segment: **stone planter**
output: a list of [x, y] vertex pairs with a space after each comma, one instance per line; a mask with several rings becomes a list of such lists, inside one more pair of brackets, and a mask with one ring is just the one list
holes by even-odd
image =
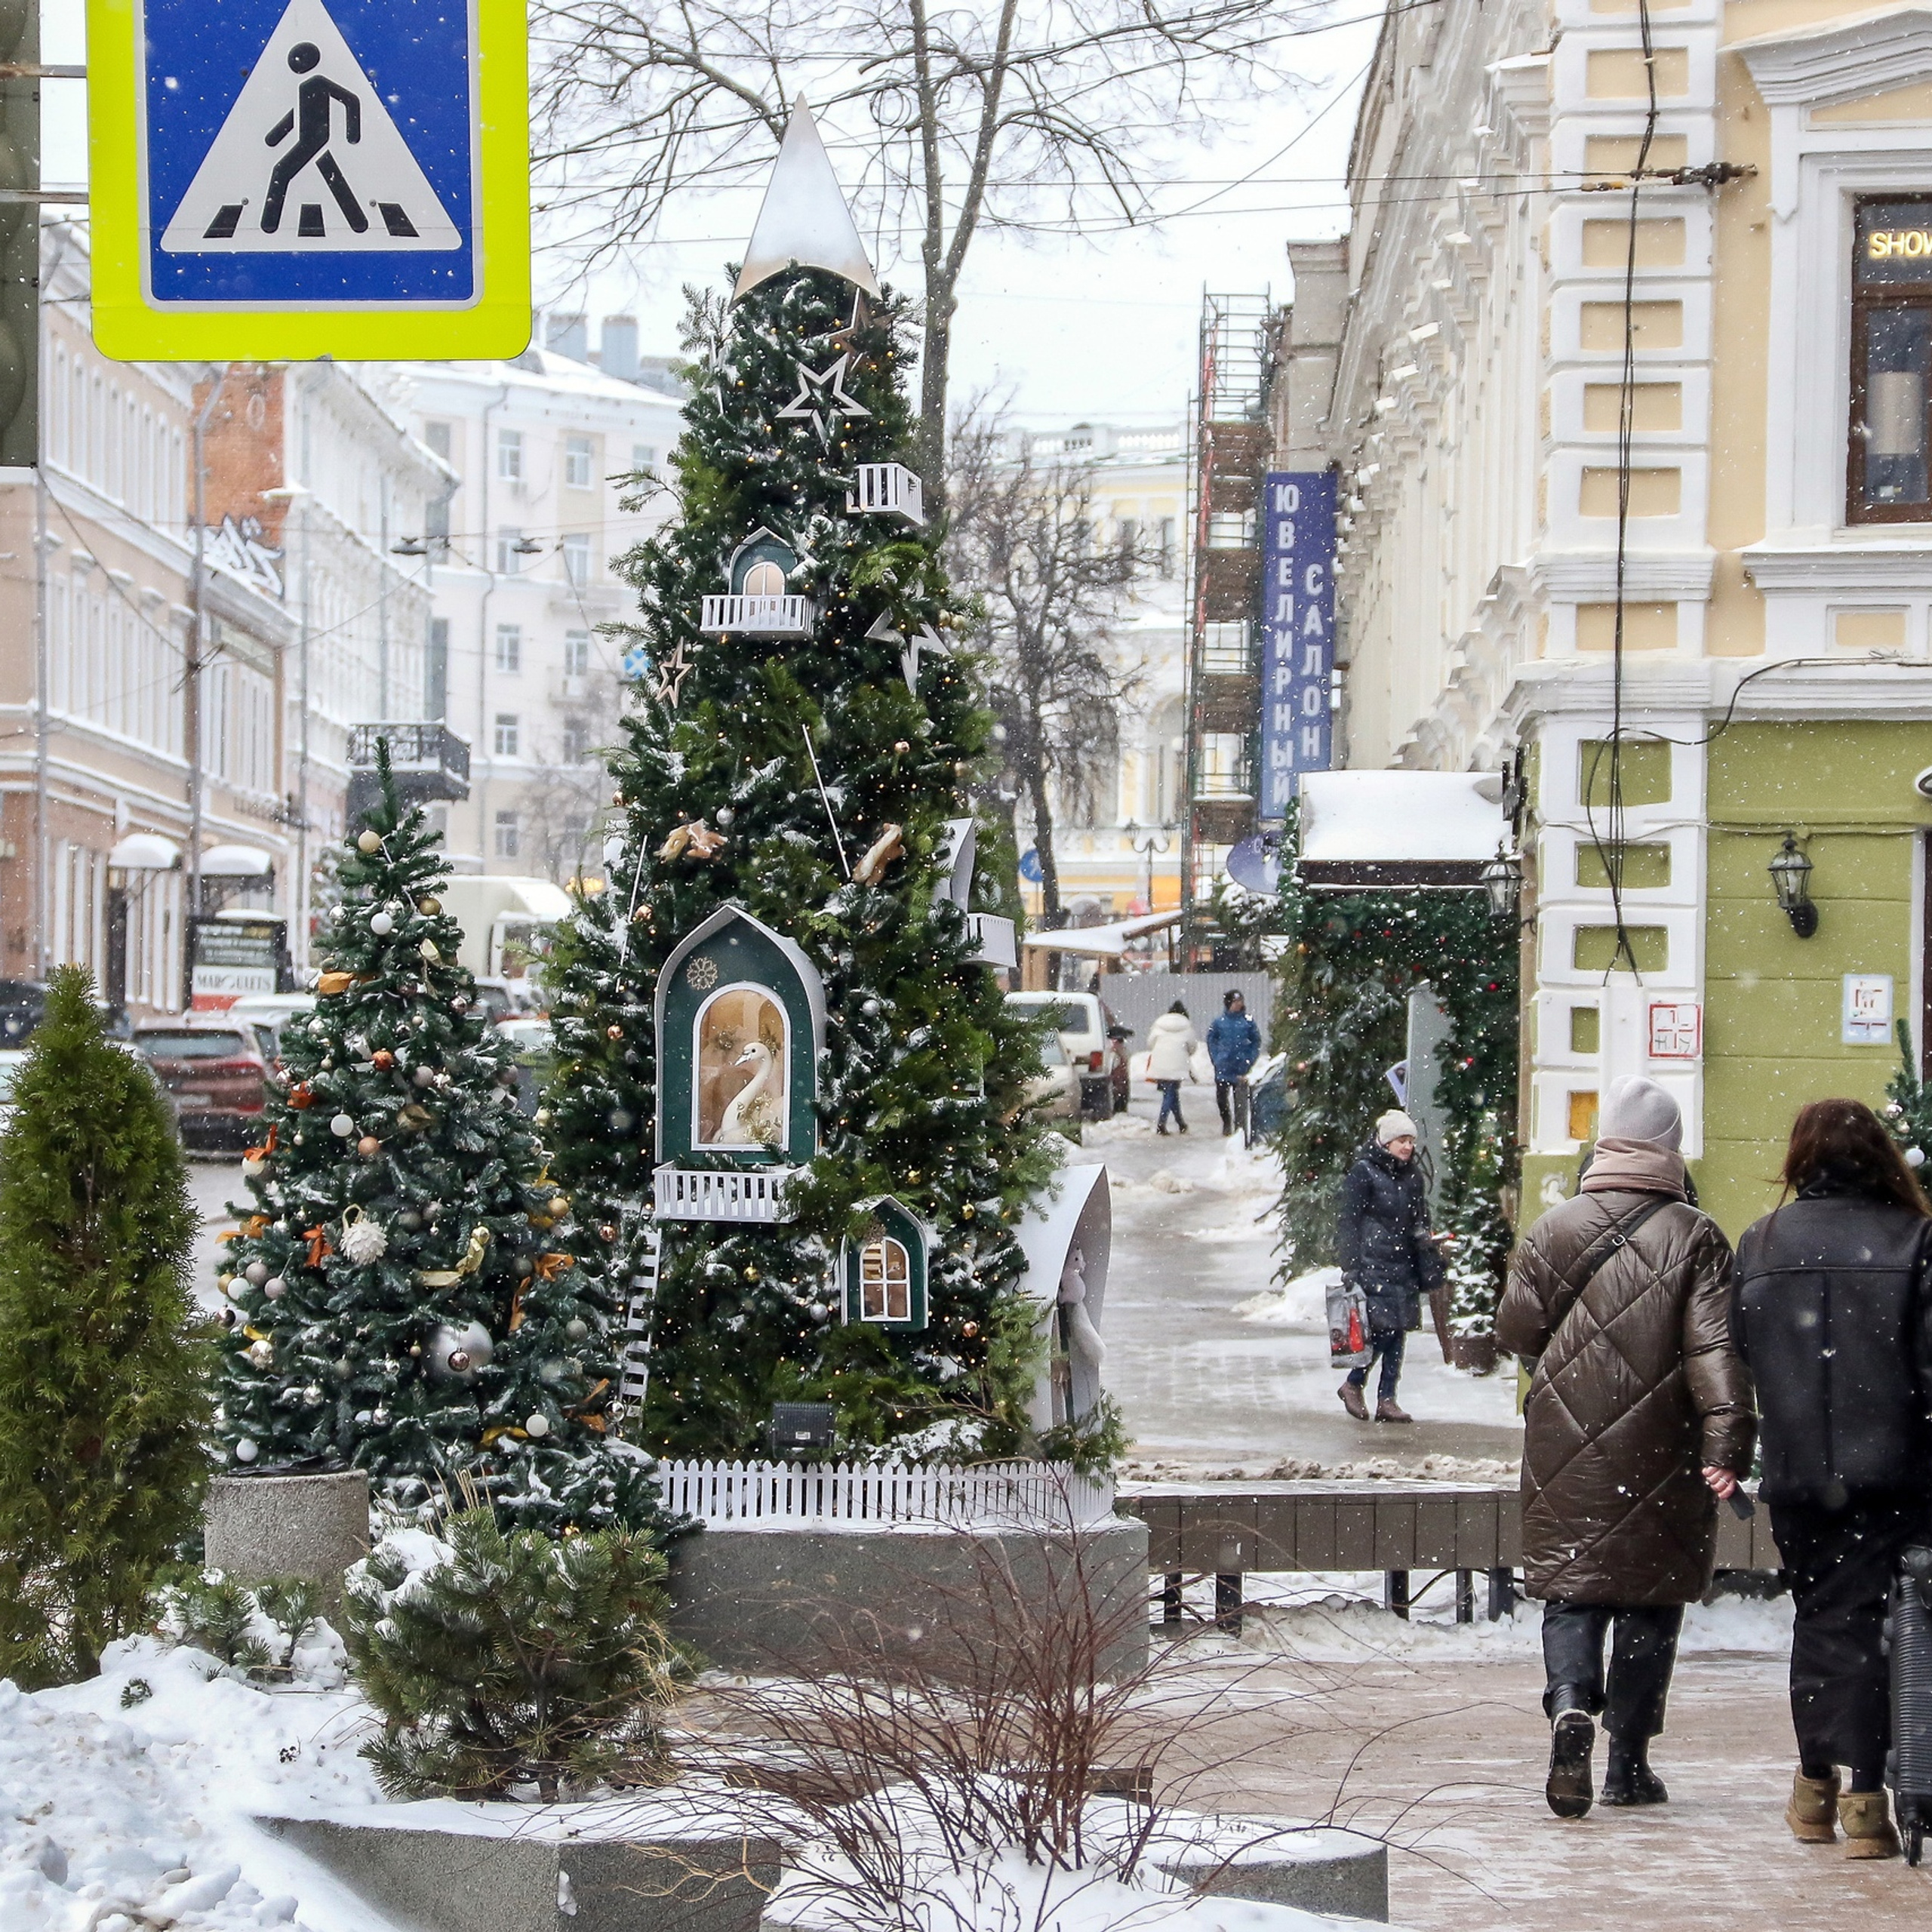
[[245, 1581], [294, 1576], [321, 1586], [331, 1614], [340, 1608], [343, 1572], [369, 1552], [369, 1484], [365, 1472], [355, 1470], [320, 1474], [218, 1476], [211, 1481], [205, 1515], [205, 1561]]
[[[971, 1531], [906, 1524], [823, 1526], [801, 1522], [744, 1527], [714, 1524], [675, 1543], [669, 1553], [670, 1629], [717, 1666], [731, 1669], [814, 1673], [849, 1660], [854, 1641], [902, 1663], [913, 1661], [940, 1677], [971, 1674], [995, 1633], [975, 1620], [975, 1605], [991, 1608], [1013, 1588], [1031, 1605], [1070, 1598], [1072, 1550], [1065, 1536], [988, 1527]], [[1127, 1675], [1145, 1666], [1149, 1641], [1145, 1611], [1148, 1527], [1139, 1520], [1114, 1518], [1083, 1533], [1081, 1562], [1103, 1651], [1096, 1662], [1102, 1677]]]
[[1451, 1358], [1454, 1367], [1479, 1377], [1493, 1373], [1499, 1364], [1499, 1351], [1496, 1337], [1493, 1333], [1481, 1334], [1456, 1334], [1451, 1337]]

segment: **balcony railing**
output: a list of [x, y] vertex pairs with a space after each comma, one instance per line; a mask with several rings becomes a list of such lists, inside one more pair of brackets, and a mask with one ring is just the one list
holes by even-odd
[[437, 721], [406, 721], [358, 724], [350, 728], [349, 751], [351, 774], [349, 805], [352, 820], [375, 802], [377, 743], [386, 743], [399, 795], [407, 801], [431, 800], [459, 801], [468, 798], [470, 774], [470, 746]]
[[922, 480], [915, 473], [897, 463], [859, 464], [854, 487], [848, 494], [846, 507], [849, 513], [891, 514], [915, 527], [924, 525]]
[[1206, 623], [1201, 632], [1200, 668], [1204, 676], [1251, 678], [1260, 673], [1260, 656], [1252, 623], [1244, 620]]
[[703, 597], [700, 629], [706, 634], [768, 637], [808, 636], [815, 620], [815, 609], [810, 598], [792, 595], [749, 596], [722, 595]]

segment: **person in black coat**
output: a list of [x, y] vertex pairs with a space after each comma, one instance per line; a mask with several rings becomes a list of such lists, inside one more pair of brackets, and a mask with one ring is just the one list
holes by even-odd
[[[1755, 1379], [1762, 1419], [1761, 1491], [1795, 1603], [1789, 1691], [1801, 1761], [1786, 1820], [1801, 1841], [1832, 1842], [1834, 1801], [1850, 1857], [1886, 1857], [1899, 1850], [1883, 1783], [1890, 1734], [1889, 1687], [1881, 1630], [1900, 1552], [1932, 1536], [1932, 1221], [1922, 1193], [1877, 1115], [1854, 1100], [1826, 1100], [1807, 1105], [1795, 1121], [1783, 1176], [1790, 1199], [1748, 1229], [1738, 1247], [1735, 1278], [1737, 1337]], [[1849, 1767], [1850, 1789], [1840, 1794], [1838, 1766]]]
[[1370, 1367], [1378, 1357], [1381, 1365], [1376, 1421], [1407, 1424], [1413, 1419], [1397, 1404], [1396, 1396], [1407, 1332], [1421, 1326], [1421, 1299], [1442, 1280], [1441, 1263], [1431, 1232], [1425, 1182], [1415, 1159], [1416, 1124], [1404, 1112], [1392, 1109], [1377, 1119], [1375, 1139], [1361, 1150], [1343, 1183], [1337, 1255], [1346, 1281], [1364, 1292], [1371, 1361], [1351, 1371], [1337, 1391], [1344, 1406], [1357, 1420], [1369, 1420], [1364, 1392]]

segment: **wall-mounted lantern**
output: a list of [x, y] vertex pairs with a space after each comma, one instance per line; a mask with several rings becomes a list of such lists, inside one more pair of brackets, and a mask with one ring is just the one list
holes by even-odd
[[1809, 897], [1809, 878], [1814, 863], [1798, 847], [1792, 832], [1786, 831], [1780, 851], [1768, 864], [1780, 907], [1789, 918], [1794, 933], [1801, 939], [1809, 939], [1818, 931], [1820, 912]]
[[1521, 873], [1518, 861], [1506, 853], [1500, 844], [1494, 857], [1484, 865], [1479, 875], [1480, 882], [1487, 895], [1491, 914], [1498, 921], [1513, 920], [1518, 914], [1521, 887]]

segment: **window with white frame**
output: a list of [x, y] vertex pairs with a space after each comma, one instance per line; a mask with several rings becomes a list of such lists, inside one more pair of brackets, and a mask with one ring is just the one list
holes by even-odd
[[589, 583], [591, 566], [591, 539], [587, 533], [569, 533], [562, 537], [560, 546], [566, 579], [572, 586], [580, 589]]
[[500, 810], [494, 814], [494, 854], [498, 858], [514, 858], [519, 855], [520, 815], [514, 810]]
[[632, 454], [632, 468], [634, 473], [647, 475], [654, 474], [657, 463], [657, 451], [654, 446], [639, 444], [633, 445]]
[[1932, 521], [1932, 198], [1872, 198], [1857, 203], [1853, 277], [1847, 520], [1853, 523]]
[[590, 632], [583, 629], [573, 629], [565, 632], [563, 672], [566, 677], [579, 678], [589, 675], [590, 660]]
[[500, 712], [495, 714], [493, 740], [494, 755], [498, 757], [514, 758], [520, 755], [520, 721], [518, 714]]
[[525, 561], [521, 546], [525, 540], [522, 530], [506, 526], [500, 528], [496, 541], [496, 570], [498, 575], [514, 575], [518, 574]]
[[500, 623], [495, 628], [494, 668], [498, 673], [512, 675], [520, 673], [522, 634], [520, 625]]
[[566, 485], [584, 490], [592, 488], [595, 443], [590, 437], [572, 435], [565, 439], [565, 463]]
[[500, 480], [521, 482], [525, 478], [525, 438], [521, 431], [503, 428], [498, 431], [497, 445], [497, 475]]
[[562, 762], [569, 764], [579, 764], [587, 761], [589, 746], [589, 728], [586, 721], [574, 718], [565, 723], [562, 733]]

